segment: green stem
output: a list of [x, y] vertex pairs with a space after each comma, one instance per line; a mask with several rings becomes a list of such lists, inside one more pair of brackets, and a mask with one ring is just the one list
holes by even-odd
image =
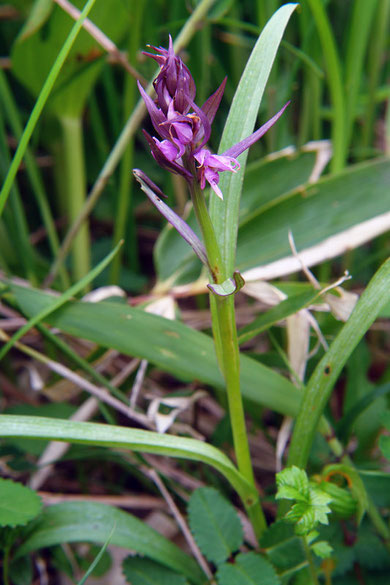
[[[86, 185], [82, 129], [82, 118], [64, 117], [60, 119], [63, 129], [65, 174], [67, 186], [67, 202], [68, 220], [71, 225], [77, 219], [84, 205], [86, 196]], [[89, 230], [86, 221], [78, 233], [74, 238], [73, 243], [73, 275], [75, 280], [79, 280], [89, 272], [90, 268], [90, 245]]]
[[[225, 379], [235, 454], [239, 471], [251, 485], [255, 485], [253, 469], [250, 455], [248, 438], [240, 386], [240, 360], [235, 317], [234, 296], [222, 297], [215, 295], [211, 301], [214, 339], [216, 351], [221, 369]], [[196, 216], [201, 229], [207, 253], [212, 279], [217, 283], [223, 282], [226, 277], [223, 270], [220, 252], [203, 193], [199, 187], [198, 183], [194, 180], [191, 187], [191, 194]], [[258, 497], [246, 502], [246, 508], [256, 534], [258, 538], [266, 528], [266, 521]]]
[[[209, 266], [213, 282], [217, 283], [221, 283], [227, 278], [223, 270], [222, 259], [219, 247], [212, 222], [208, 211], [203, 192], [196, 181], [195, 179], [191, 184], [190, 189], [195, 214], [202, 233], [204, 243], [206, 248]], [[191, 169], [194, 175], [195, 175], [194, 169]]]
[[302, 539], [305, 552], [305, 555], [308, 563], [308, 567], [312, 580], [312, 585], [319, 585], [319, 582], [315, 565], [313, 560], [313, 556], [307, 541], [305, 535]]

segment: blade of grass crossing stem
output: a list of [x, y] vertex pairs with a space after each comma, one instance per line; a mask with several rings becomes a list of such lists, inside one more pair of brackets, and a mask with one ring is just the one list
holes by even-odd
[[59, 308], [71, 298], [81, 291], [100, 274], [111, 261], [123, 243], [122, 240], [101, 262], [84, 277], [61, 295], [55, 299], [51, 305], [31, 318], [27, 323], [16, 332], [13, 336], [3, 347], [0, 352], [0, 360], [6, 355], [13, 345], [15, 341], [19, 339], [36, 324], [43, 320], [51, 313]]
[[0, 437], [17, 437], [42, 438], [49, 440], [65, 441], [70, 443], [129, 449], [136, 452], [151, 453], [203, 462], [217, 469], [234, 488], [240, 496], [246, 506], [250, 506], [253, 500], [257, 498], [257, 490], [247, 482], [227, 456], [214, 446], [195, 439], [181, 437], [179, 442], [176, 436], [149, 431], [109, 425], [30, 416], [0, 415]]
[[330, 396], [335, 383], [344, 365], [352, 352], [390, 298], [390, 257], [379, 269], [374, 276], [358, 302], [350, 318], [341, 330], [328, 350], [315, 369], [307, 385], [297, 419], [292, 437], [288, 460], [288, 466], [295, 465], [302, 468], [306, 466], [319, 421]]
[[[252, 133], [265, 87], [284, 31], [289, 19], [297, 4], [288, 3], [280, 8], [269, 21], [260, 36], [252, 52], [235, 94], [222, 137], [219, 152], [223, 152]], [[225, 173], [221, 176], [220, 185], [225, 200], [220, 200], [216, 197], [212, 197], [210, 201], [210, 213], [221, 251], [224, 267], [226, 272], [225, 278], [231, 275], [234, 270], [236, 242], [239, 213], [239, 205], [247, 155], [247, 151], [238, 157], [242, 168], [235, 174]]]
[[85, 5], [79, 17], [73, 26], [54, 63], [44, 84], [32, 111], [14, 156], [2, 189], [0, 193], [0, 216], [9, 195], [10, 190], [32, 134], [51, 91], [63, 65], [82, 27], [84, 20], [88, 15], [96, 1], [97, 0], [88, 0]]

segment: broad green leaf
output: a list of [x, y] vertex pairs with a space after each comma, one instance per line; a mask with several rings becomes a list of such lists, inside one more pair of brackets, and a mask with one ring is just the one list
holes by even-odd
[[[16, 42], [11, 53], [12, 63], [12, 71], [22, 84], [36, 97], [39, 93], [52, 65], [56, 58], [73, 24], [72, 18], [59, 6], [55, 5], [48, 20], [41, 19], [40, 28], [27, 36], [23, 34]], [[79, 117], [84, 109], [85, 102], [100, 71], [104, 61], [105, 52], [89, 33], [83, 29], [74, 45], [54, 87], [47, 105], [52, 112], [62, 116]], [[90, 18], [112, 41], [116, 42], [122, 37], [129, 21], [129, 16], [124, 3], [120, 0], [110, 0], [110, 2], [97, 2], [91, 11]], [[79, 9], [84, 5], [83, 0], [78, 0], [74, 3]], [[36, 18], [35, 12], [31, 14], [31, 19]]]
[[145, 558], [135, 557], [128, 556], [124, 561], [122, 567], [123, 573], [127, 581], [132, 585], [186, 585], [188, 582], [184, 576], [170, 570], [160, 564]]
[[260, 541], [260, 545], [269, 559], [279, 572], [285, 574], [292, 574], [300, 570], [306, 559], [302, 541], [295, 533], [292, 526], [283, 521], [279, 521], [272, 524], [263, 535]]
[[[295, 188], [293, 179], [290, 190], [282, 191], [271, 200], [266, 200], [263, 206], [260, 198], [258, 207], [240, 218], [238, 234], [236, 267], [247, 281], [256, 278], [276, 278], [300, 269], [298, 262], [293, 260], [288, 237], [291, 229], [298, 252], [307, 266], [315, 265], [326, 259], [338, 256], [347, 250], [358, 246], [389, 230], [390, 226], [389, 212], [390, 204], [390, 162], [386, 160], [376, 160], [351, 166], [336, 176], [322, 178], [318, 182]], [[164, 231], [155, 253], [156, 263], [160, 281], [172, 278], [173, 284], [195, 280], [198, 274], [193, 256], [184, 254], [170, 233]], [[266, 183], [259, 177], [258, 193], [261, 194]], [[264, 165], [263, 173], [268, 173], [268, 165]], [[256, 172], [252, 179], [256, 184]]]
[[[240, 223], [248, 219], [252, 213], [265, 208], [294, 189], [301, 188], [308, 182], [315, 166], [319, 164], [321, 154], [325, 148], [319, 142], [316, 150], [302, 149], [287, 153], [281, 152], [252, 163], [247, 166], [240, 205], [239, 216]], [[175, 274], [175, 283], [188, 282], [197, 278], [201, 267], [200, 263], [195, 259], [193, 254], [178, 235], [170, 226], [166, 226], [159, 237], [154, 252], [156, 268], [159, 280], [164, 281], [169, 279]], [[200, 234], [192, 206], [189, 214], [185, 217], [186, 221], [196, 233]], [[191, 270], [196, 271], [191, 275]]]
[[11, 348], [15, 341], [19, 339], [36, 324], [42, 321], [51, 313], [65, 304], [67, 300], [68, 300], [81, 291], [100, 274], [113, 258], [123, 243], [121, 240], [117, 245], [103, 260], [86, 275], [61, 295], [57, 297], [52, 297], [52, 303], [44, 308], [42, 311], [35, 315], [13, 335], [13, 337], [4, 345], [0, 351], [0, 361]]
[[[379, 443], [380, 448], [384, 456], [389, 460], [390, 460], [390, 436], [386, 435], [382, 435], [380, 438]], [[388, 411], [382, 416], [383, 423], [386, 429], [390, 431], [390, 411]]]
[[49, 17], [54, 7], [54, 0], [37, 0], [33, 3], [29, 17], [26, 22], [20, 34], [20, 39], [26, 38], [34, 33], [42, 27]]
[[[345, 234], [344, 250], [353, 246], [352, 234], [347, 231], [356, 226], [356, 232], [360, 224], [388, 212], [390, 205], [390, 191], [387, 187], [390, 182], [390, 161], [380, 160], [350, 167], [336, 176], [326, 177], [302, 190], [297, 190], [278, 203], [259, 213], [240, 225], [238, 237], [237, 268], [242, 271], [273, 262], [292, 255], [288, 239], [288, 230], [292, 232], [298, 252], [303, 255], [304, 251], [318, 245], [333, 236]], [[378, 225], [377, 231], [371, 232], [367, 228], [367, 236], [360, 234], [365, 241], [387, 230], [389, 225], [385, 218], [382, 226]], [[329, 242], [328, 259], [341, 253], [336, 247], [336, 243]]]
[[25, 525], [39, 514], [42, 505], [41, 500], [35, 491], [21, 484], [8, 479], [0, 478], [0, 526], [8, 526], [12, 527]]
[[[124, 304], [108, 302], [91, 303], [72, 301], [58, 311], [49, 315], [46, 320], [50, 324], [69, 334], [88, 339], [104, 347], [112, 347], [125, 354], [146, 359], [161, 368], [185, 380], [199, 380], [214, 387], [225, 388], [224, 382], [218, 368], [213, 342], [211, 338], [176, 321], [171, 321]], [[242, 391], [245, 398], [283, 414], [294, 416], [298, 411], [301, 395], [298, 389], [286, 379], [247, 356], [241, 355], [241, 375]], [[53, 301], [53, 296], [40, 291], [12, 284], [11, 289], [24, 313], [30, 316], [34, 315], [48, 307]]]
[[33, 582], [33, 565], [31, 557], [27, 555], [23, 557], [16, 560], [12, 559], [10, 566], [10, 577], [12, 585], [31, 585]]
[[243, 543], [243, 532], [241, 523], [233, 506], [214, 488], [204, 487], [196, 490], [192, 495], [189, 502], [188, 511], [190, 529], [200, 549], [206, 558], [216, 564], [219, 564], [229, 558]]
[[168, 567], [185, 575], [192, 583], [201, 584], [203, 580], [202, 573], [193, 559], [186, 554], [178, 547], [137, 518], [128, 513], [110, 506], [88, 502], [68, 502], [47, 507], [42, 513], [25, 531], [22, 535], [22, 543], [15, 555], [20, 557], [27, 553], [46, 547], [69, 542], [84, 542], [105, 543], [113, 528], [114, 532], [111, 538], [111, 544], [136, 551]]
[[184, 437], [178, 437], [171, 435], [119, 426], [37, 417], [6, 415], [0, 415], [0, 437], [22, 437], [37, 438], [62, 441], [79, 444], [91, 444], [95, 446], [130, 449], [137, 452], [153, 453], [203, 462], [217, 469], [230, 483], [245, 502], [257, 492], [244, 478], [226, 455], [213, 446], [201, 441]]
[[[225, 126], [219, 149], [220, 154], [252, 133], [257, 117], [259, 108], [268, 78], [281, 40], [289, 19], [297, 4], [288, 3], [281, 7], [270, 19], [263, 30], [251, 54], [236, 91]], [[220, 180], [220, 185], [224, 198], [223, 202], [216, 197], [211, 197], [210, 204], [210, 213], [220, 247], [227, 278], [231, 275], [235, 267], [236, 240], [240, 199], [248, 151], [239, 156], [241, 168], [237, 173], [223, 173]]]
[[217, 574], [218, 585], [280, 585], [280, 580], [271, 564], [262, 556], [253, 552], [239, 554], [235, 559], [234, 564], [226, 563], [219, 567]]

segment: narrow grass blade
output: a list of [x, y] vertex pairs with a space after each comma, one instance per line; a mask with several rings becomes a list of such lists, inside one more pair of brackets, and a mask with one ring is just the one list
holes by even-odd
[[123, 242], [119, 242], [115, 249], [108, 254], [102, 261], [83, 278], [60, 296], [51, 302], [50, 305], [40, 312], [32, 317], [27, 323], [16, 332], [13, 336], [3, 347], [0, 351], [0, 360], [4, 358], [15, 342], [19, 339], [36, 324], [42, 321], [50, 314], [62, 306], [71, 298], [81, 291], [100, 274], [116, 254]]
[[24, 437], [63, 441], [71, 443], [129, 449], [136, 452], [153, 453], [172, 457], [198, 461], [208, 464], [220, 472], [235, 489], [245, 503], [247, 499], [257, 495], [255, 488], [248, 483], [226, 455], [213, 446], [198, 440], [170, 435], [149, 431], [96, 423], [90, 423], [40, 417], [9, 415], [0, 415], [0, 437]]
[[107, 539], [97, 555], [91, 564], [83, 577], [79, 582], [77, 585], [84, 585], [86, 581], [98, 564], [107, 548], [111, 540], [115, 530], [115, 523]]
[[82, 27], [84, 20], [88, 15], [96, 1], [97, 0], [88, 0], [85, 5], [81, 13], [79, 18], [75, 23], [55, 61], [46, 80], [34, 107], [26, 126], [13, 159], [2, 189], [0, 193], [0, 216], [9, 195], [10, 190], [32, 134], [55, 82], [68, 55]]
[[318, 424], [336, 381], [345, 363], [356, 346], [377, 317], [382, 307], [390, 300], [390, 258], [379, 269], [374, 276], [358, 302], [349, 320], [343, 327], [331, 346], [317, 366], [307, 385], [292, 437], [288, 461], [289, 466], [295, 465], [304, 468], [307, 462]]

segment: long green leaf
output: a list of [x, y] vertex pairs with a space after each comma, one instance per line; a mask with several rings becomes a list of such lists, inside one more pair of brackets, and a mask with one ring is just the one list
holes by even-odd
[[19, 339], [36, 324], [42, 321], [51, 313], [55, 311], [67, 302], [71, 298], [82, 290], [102, 272], [112, 259], [124, 242], [119, 242], [117, 246], [93, 269], [88, 274], [66, 291], [60, 297], [51, 297], [52, 301], [50, 305], [46, 306], [42, 311], [35, 315], [22, 327], [17, 331], [14, 335], [3, 347], [0, 351], [0, 360], [5, 356], [12, 347], [15, 342]]
[[200, 585], [203, 581], [203, 575], [195, 561], [178, 547], [165, 538], [139, 519], [125, 512], [108, 505], [86, 502], [67, 502], [47, 507], [43, 512], [22, 534], [22, 542], [16, 553], [16, 559], [41, 548], [71, 542], [86, 542], [105, 543], [114, 527], [110, 542], [114, 545], [133, 550], [184, 574], [195, 584]]
[[[245, 176], [242, 194], [240, 201], [239, 218], [240, 224], [249, 219], [250, 215], [259, 212], [294, 190], [304, 187], [309, 181], [315, 167], [323, 155], [323, 151], [327, 149], [327, 142], [321, 142], [310, 150], [306, 147], [301, 149], [273, 155], [254, 162], [247, 166]], [[154, 252], [155, 263], [159, 281], [169, 281], [172, 285], [172, 277], [176, 274], [174, 284], [184, 282], [183, 274], [192, 266], [198, 267], [197, 272], [190, 277], [195, 280], [200, 270], [200, 264], [183, 240], [170, 226], [166, 226], [159, 237]], [[192, 208], [189, 215], [185, 217], [186, 221], [196, 233], [200, 234], [196, 219]]]
[[[262, 32], [252, 52], [240, 81], [230, 110], [221, 141], [219, 152], [221, 153], [251, 134], [253, 130], [264, 91], [281, 39], [290, 17], [297, 4], [288, 3], [280, 8], [271, 18]], [[220, 201], [217, 197], [211, 197], [210, 206], [210, 213], [220, 247], [227, 277], [231, 276], [234, 269], [239, 206], [246, 161], [247, 157], [247, 151], [240, 156], [241, 170], [235, 174], [225, 173], [221, 176], [220, 184], [224, 197], [224, 201]]]
[[[225, 385], [217, 364], [213, 342], [209, 336], [192, 329], [177, 321], [171, 321], [121, 303], [106, 302], [92, 303], [72, 301], [59, 310], [47, 316], [46, 321], [50, 324], [69, 334], [88, 339], [104, 347], [112, 347], [125, 354], [146, 359], [160, 368], [184, 380], [199, 380], [214, 387], [223, 389]], [[301, 398], [299, 390], [285, 378], [249, 357], [241, 355], [241, 380], [243, 394], [245, 398], [283, 414], [295, 416], [298, 411]], [[31, 317], [52, 305], [53, 297], [40, 291], [12, 284], [11, 289], [23, 311]]]
[[339, 333], [329, 349], [317, 366], [308, 383], [296, 423], [291, 443], [288, 461], [289, 466], [295, 465], [304, 468], [307, 462], [318, 423], [332, 391], [334, 385], [346, 361], [362, 337], [377, 317], [382, 307], [390, 300], [390, 258], [380, 268], [374, 276], [358, 302], [351, 316]]
[[0, 415], [0, 437], [25, 437], [51, 440], [105, 447], [130, 449], [137, 452], [151, 453], [203, 462], [218, 470], [232, 485], [244, 502], [253, 496], [254, 487], [247, 482], [227, 456], [213, 446], [198, 440], [136, 429], [96, 423], [89, 423], [41, 417], [9, 415]]

